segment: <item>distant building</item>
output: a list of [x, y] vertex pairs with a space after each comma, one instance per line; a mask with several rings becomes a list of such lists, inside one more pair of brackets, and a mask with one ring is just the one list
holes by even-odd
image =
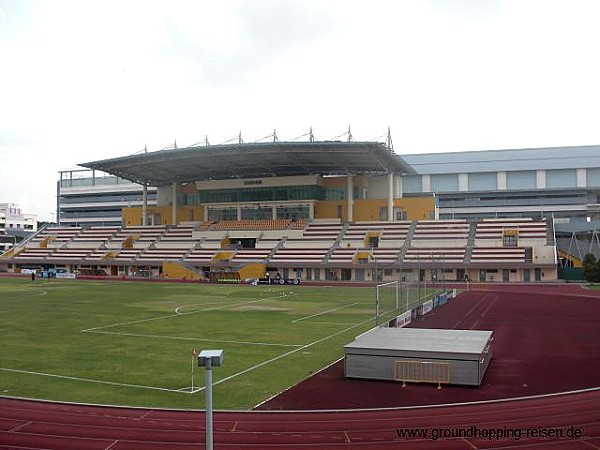
[[0, 253], [10, 248], [23, 239], [37, 231], [37, 215], [33, 214], [24, 214], [17, 204], [4, 203], [0, 203]]
[[37, 231], [37, 215], [33, 214], [24, 214], [17, 204], [0, 203], [0, 232], [5, 232], [13, 230], [19, 230], [29, 232], [33, 232]]
[[[109, 175], [103, 172], [84, 169], [59, 171], [60, 178], [57, 184], [57, 220], [59, 226], [122, 226], [122, 208], [141, 206], [143, 198], [143, 186], [116, 176]], [[148, 205], [156, 205], [156, 187], [149, 186], [148, 191]]]
[[435, 194], [440, 219], [451, 219], [543, 217], [555, 219], [556, 223], [583, 223], [600, 220], [600, 145], [545, 148], [496, 150], [418, 154], [403, 154], [403, 159], [413, 167], [418, 174], [403, 177], [403, 192], [405, 196]]

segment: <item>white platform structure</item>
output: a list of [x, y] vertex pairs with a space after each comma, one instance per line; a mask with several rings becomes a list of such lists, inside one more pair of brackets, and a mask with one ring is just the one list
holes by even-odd
[[353, 342], [345, 346], [345, 377], [382, 380], [394, 380], [404, 382], [447, 384], [479, 386], [492, 357], [493, 332], [480, 330], [425, 329], [410, 328], [376, 328], [356, 338]]

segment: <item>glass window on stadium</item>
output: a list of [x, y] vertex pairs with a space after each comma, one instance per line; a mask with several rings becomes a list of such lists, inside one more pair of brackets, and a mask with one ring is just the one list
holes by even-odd
[[422, 193], [422, 175], [415, 175], [413, 176], [408, 176], [402, 177], [403, 191], [405, 194], [412, 193]]
[[576, 169], [555, 169], [551, 170], [546, 170], [546, 188], [573, 188], [577, 187], [577, 176]]
[[277, 219], [290, 219], [294, 220], [299, 219], [309, 219], [310, 215], [310, 210], [309, 206], [278, 206], [276, 209], [276, 213]]
[[105, 176], [107, 177], [102, 177], [94, 178], [94, 185], [114, 185], [118, 183], [118, 178], [115, 176]]
[[272, 207], [266, 207], [254, 206], [252, 207], [243, 207], [241, 210], [241, 220], [267, 220], [272, 219]]
[[431, 188], [433, 192], [443, 191], [448, 192], [454, 192], [459, 190], [458, 174], [434, 174], [430, 176], [431, 180]]
[[[329, 187], [325, 188], [325, 200], [343, 200], [347, 199], [347, 189], [344, 185], [343, 187]], [[365, 189], [360, 186], [353, 186], [353, 199], [361, 199], [365, 197]]]
[[263, 202], [272, 201], [303, 200], [323, 200], [325, 197], [325, 191], [321, 186], [311, 185], [303, 186], [290, 186], [250, 188], [242, 189], [225, 189], [205, 190], [199, 191], [194, 194], [188, 194], [180, 197], [182, 204], [188, 205], [211, 203]]
[[587, 186], [589, 187], [596, 186], [600, 186], [600, 168], [589, 168], [585, 170], [587, 171], [586, 176]]
[[101, 186], [129, 185], [134, 184], [130, 181], [125, 179], [110, 175], [98, 177], [78, 177], [76, 173], [75, 177], [64, 175], [67, 178], [63, 178], [61, 174], [60, 187], [78, 187]]
[[61, 180], [61, 187], [82, 187], [93, 186], [93, 179], [91, 178], [77, 178], [73, 179], [65, 179]]
[[208, 220], [212, 221], [231, 220], [237, 220], [237, 208], [210, 208], [208, 212]]
[[[518, 245], [518, 235], [516, 231], [517, 230], [505, 230], [503, 238], [503, 246], [506, 247], [517, 247]], [[512, 231], [514, 232], [509, 232]]]
[[114, 209], [96, 209], [82, 210], [78, 209], [70, 211], [71, 210], [61, 210], [60, 215], [61, 219], [93, 218], [106, 218], [121, 217], [121, 208], [116, 208]]
[[346, 187], [337, 187], [333, 186], [335, 187], [330, 187], [326, 188], [325, 195], [326, 200], [342, 200], [346, 199], [347, 195], [347, 191]]
[[[61, 204], [93, 203], [105, 203], [128, 202], [141, 202], [143, 197], [141, 192], [139, 193], [104, 193], [98, 194], [76, 195], [61, 195], [60, 200]], [[149, 201], [156, 201], [156, 193], [149, 192], [147, 197]]]
[[531, 171], [514, 171], [506, 172], [506, 186], [508, 190], [515, 190], [536, 189], [536, 171], [529, 170]]
[[492, 191], [497, 190], [498, 186], [497, 179], [497, 172], [490, 172], [488, 173], [469, 173], [468, 178], [468, 191], [483, 191], [490, 190]]

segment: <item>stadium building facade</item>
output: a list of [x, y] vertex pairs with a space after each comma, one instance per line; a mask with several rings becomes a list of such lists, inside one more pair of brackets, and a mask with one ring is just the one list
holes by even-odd
[[[556, 278], [557, 259], [553, 223], [539, 208], [522, 208], [498, 209], [496, 203], [487, 210], [449, 208], [447, 196], [467, 198], [485, 193], [502, 195], [528, 191], [530, 196], [559, 190], [561, 206], [552, 212], [570, 214], [575, 211], [567, 209], [569, 195], [595, 181], [595, 169], [569, 164], [573, 159], [555, 157], [543, 167], [535, 166], [535, 160], [545, 153], [542, 149], [517, 152], [524, 160], [509, 171], [513, 151], [504, 151], [468, 166], [465, 162], [476, 160], [475, 154], [439, 154], [427, 164], [426, 155], [411, 155], [411, 163], [381, 142], [316, 142], [312, 141], [222, 145], [166, 150], [81, 164], [93, 175], [80, 178], [62, 173], [59, 183], [59, 209], [72, 216], [61, 216], [61, 223], [72, 227], [46, 228], [26, 245], [4, 255], [8, 270], [17, 271], [26, 265], [51, 266], [71, 271], [125, 275], [220, 279], [273, 278], [280, 280], [309, 281], [429, 280], [434, 281], [548, 281]], [[104, 178], [113, 178], [119, 191], [120, 180], [128, 180], [138, 197], [114, 205], [90, 194], [106, 195]], [[122, 208], [121, 224], [85, 227], [76, 211], [86, 207], [95, 220], [108, 205]], [[156, 188], [156, 205], [151, 204], [150, 187]], [[569, 175], [575, 175], [575, 188], [568, 185]]]
[[[402, 155], [403, 168], [392, 181], [393, 219], [465, 219], [526, 217], [555, 219], [557, 224], [595, 222], [600, 221], [600, 146], [567, 147], [416, 154]], [[232, 220], [298, 218], [336, 218], [347, 222], [350, 209], [354, 220], [388, 220], [388, 205], [389, 179], [385, 174], [351, 177], [353, 204], [348, 208], [348, 177], [316, 174], [287, 177], [270, 175], [266, 177], [241, 178], [230, 174], [226, 179], [195, 180], [179, 183], [176, 187], [176, 212], [173, 213], [173, 186], [148, 186], [147, 224], [169, 224], [198, 220]], [[61, 225], [143, 225], [143, 184], [95, 170], [79, 169], [59, 172], [57, 216]]]

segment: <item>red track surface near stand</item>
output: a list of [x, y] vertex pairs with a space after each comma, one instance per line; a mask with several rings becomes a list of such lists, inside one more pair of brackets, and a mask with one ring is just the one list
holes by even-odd
[[360, 380], [344, 380], [344, 360], [335, 364], [262, 405], [259, 409], [313, 409], [315, 404], [322, 408], [336, 409], [351, 408], [373, 408], [468, 402], [528, 396], [591, 388], [600, 386], [600, 298], [595, 291], [584, 290], [577, 286], [564, 286], [547, 287], [490, 286], [487, 290], [471, 290], [413, 322], [409, 326], [419, 328], [445, 328], [490, 330], [494, 331], [493, 358], [480, 387], [445, 386], [440, 390], [429, 384], [409, 384], [404, 390], [398, 382]]
[[[375, 382], [356, 380], [348, 382], [336, 375], [337, 364], [264, 404], [261, 408], [336, 408], [341, 399], [350, 407], [365, 407], [379, 399], [378, 408], [393, 403], [396, 408], [378, 410], [216, 412], [214, 419], [215, 449], [429, 449], [600, 449], [600, 325], [600, 299], [597, 293], [566, 285], [562, 286], [492, 286], [484, 290], [472, 290], [431, 313], [413, 327], [493, 329], [495, 333], [495, 354], [481, 389], [445, 388], [438, 390], [430, 386], [410, 386], [403, 390], [397, 383]], [[0, 398], [0, 449], [180, 450], [204, 448], [204, 413], [198, 412], [89, 406]], [[406, 407], [413, 404], [466, 402], [568, 391], [588, 388], [583, 392], [514, 400], [442, 406]], [[492, 429], [505, 435], [491, 437]], [[412, 396], [421, 401], [409, 401]], [[362, 397], [363, 404], [355, 404]]]

